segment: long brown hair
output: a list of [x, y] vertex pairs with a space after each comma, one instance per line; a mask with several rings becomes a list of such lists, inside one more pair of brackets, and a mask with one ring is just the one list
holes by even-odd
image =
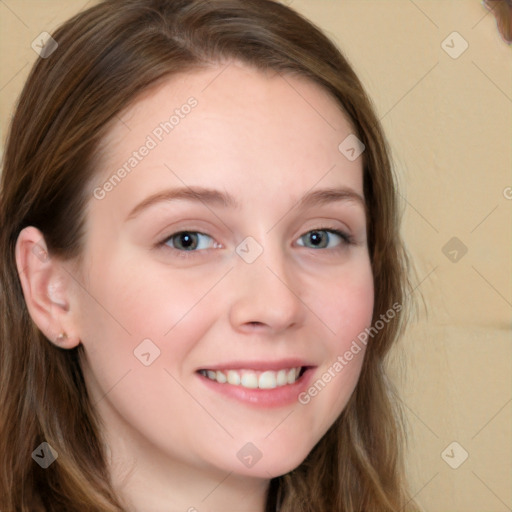
[[[0, 326], [0, 508], [3, 512], [26, 511], [122, 511], [122, 504], [111, 487], [97, 415], [89, 400], [80, 365], [81, 346], [64, 351], [48, 341], [32, 321], [25, 302], [15, 263], [15, 243], [22, 228], [33, 225], [43, 232], [49, 253], [65, 259], [79, 258], [83, 248], [84, 220], [96, 150], [111, 121], [148, 87], [174, 74], [236, 59], [258, 68], [309, 78], [334, 96], [366, 148], [363, 154], [368, 243], [375, 288], [374, 323], [395, 303], [403, 306], [399, 319], [386, 323], [370, 340], [358, 383], [344, 411], [299, 467], [271, 481], [266, 510], [285, 512], [369, 511], [394, 512], [416, 509], [406, 490], [402, 460], [403, 429], [397, 400], [385, 373], [385, 359], [390, 347], [404, 329], [407, 297], [410, 291], [407, 254], [400, 237], [396, 179], [391, 166], [388, 147], [372, 105], [354, 71], [337, 48], [315, 26], [284, 5], [268, 0], [106, 0], [73, 17], [52, 34], [59, 48], [35, 64], [23, 90], [8, 135], [0, 193]], [[44, 440], [58, 451], [58, 459], [45, 471], [31, 459], [31, 453]]]

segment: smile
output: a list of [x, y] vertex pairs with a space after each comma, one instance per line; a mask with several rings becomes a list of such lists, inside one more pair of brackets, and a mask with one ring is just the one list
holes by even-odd
[[294, 384], [302, 375], [307, 367], [300, 367], [285, 368], [275, 371], [270, 370], [262, 371], [244, 369], [206, 370], [208, 369], [199, 370], [199, 373], [210, 380], [223, 384], [225, 383], [249, 389], [273, 389], [278, 387], [282, 387]]

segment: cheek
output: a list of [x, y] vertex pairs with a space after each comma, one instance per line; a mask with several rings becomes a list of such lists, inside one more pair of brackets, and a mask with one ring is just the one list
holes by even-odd
[[104, 259], [101, 265], [97, 264], [89, 281], [85, 298], [86, 307], [89, 311], [89, 316], [83, 315], [85, 319], [90, 318], [91, 310], [93, 315], [101, 317], [104, 325], [111, 326], [112, 330], [129, 335], [134, 340], [152, 336], [160, 338], [170, 331], [188, 315], [198, 302], [204, 297], [209, 285], [207, 280], [195, 277], [188, 277], [182, 272], [166, 272], [158, 265], [152, 265], [129, 258], [129, 251], [125, 251], [126, 257]]
[[81, 292], [80, 309], [80, 333], [90, 366], [104, 389], [108, 389], [116, 379], [132, 368], [140, 369], [142, 354], [150, 353], [151, 368], [172, 367], [177, 373], [181, 373], [182, 364], [203, 334], [215, 309], [204, 308], [206, 294], [219, 277], [208, 275], [191, 276], [183, 272], [163, 272], [159, 265], [142, 265], [129, 257], [129, 251], [125, 251], [126, 256], [106, 259], [106, 254], [95, 262], [94, 272], [90, 272], [86, 290]]
[[371, 325], [374, 305], [374, 294], [373, 277], [369, 261], [364, 261], [355, 269], [343, 273], [329, 281], [323, 292], [310, 295], [308, 304], [313, 304], [311, 309], [317, 313], [325, 327], [324, 350], [323, 364], [317, 370], [314, 381], [298, 401], [306, 407], [314, 407], [318, 413], [316, 427], [319, 432], [324, 432], [342, 411], [349, 399], [357, 383], [366, 350], [365, 333]]
[[327, 340], [329, 349], [338, 351], [346, 349], [347, 343], [349, 347], [351, 340], [371, 324], [374, 304], [374, 290], [372, 270], [369, 261], [363, 260], [355, 267], [339, 273], [326, 280], [321, 288], [317, 286], [306, 300], [312, 311], [321, 320], [329, 334]]

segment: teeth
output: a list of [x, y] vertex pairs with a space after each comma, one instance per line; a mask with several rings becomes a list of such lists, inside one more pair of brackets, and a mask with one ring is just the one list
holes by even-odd
[[227, 381], [229, 384], [236, 385], [240, 385], [241, 381], [241, 379], [240, 375], [237, 371], [231, 370], [230, 369], [227, 373]]
[[270, 371], [264, 371], [259, 377], [258, 383], [258, 387], [261, 389], [272, 389], [276, 387], [277, 385], [277, 376], [276, 372]]
[[287, 371], [285, 370], [279, 370], [277, 373], [277, 386], [282, 386], [286, 384], [287, 384]]
[[201, 374], [209, 379], [214, 380], [220, 383], [228, 383], [232, 385], [241, 386], [250, 389], [272, 389], [295, 383], [299, 378], [301, 367], [287, 369], [282, 369], [278, 371], [265, 371], [261, 372], [247, 369], [237, 370], [225, 370], [221, 371], [205, 370], [199, 370]]
[[241, 385], [244, 387], [253, 389], [258, 388], [258, 376], [253, 372], [248, 372], [241, 375]]

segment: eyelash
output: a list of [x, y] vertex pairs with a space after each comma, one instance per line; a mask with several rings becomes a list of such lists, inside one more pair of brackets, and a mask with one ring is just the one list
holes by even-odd
[[[192, 257], [196, 257], [198, 253], [208, 251], [208, 249], [183, 251], [167, 245], [167, 242], [175, 236], [181, 233], [190, 233], [203, 235], [212, 238], [211, 236], [199, 231], [189, 230], [181, 230], [171, 234], [156, 244], [156, 247], [165, 250], [169, 250], [175, 253], [179, 257], [187, 259]], [[339, 246], [326, 250], [335, 251], [343, 250], [344, 247], [355, 244], [355, 240], [353, 236], [338, 229], [325, 226], [321, 227], [315, 228], [308, 231], [298, 238], [301, 238], [313, 232], [321, 232], [323, 231], [334, 234], [340, 237], [342, 241]], [[308, 250], [312, 248], [304, 247]], [[321, 249], [325, 250], [327, 249], [323, 248]]]

